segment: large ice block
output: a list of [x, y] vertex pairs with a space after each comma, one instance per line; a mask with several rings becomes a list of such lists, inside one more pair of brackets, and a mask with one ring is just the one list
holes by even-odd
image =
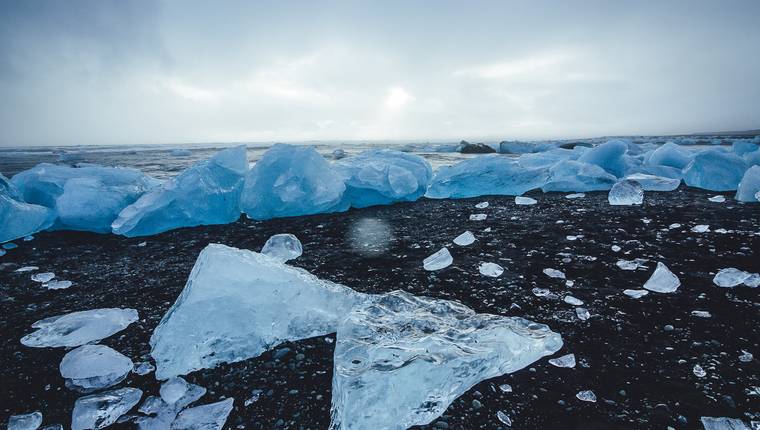
[[338, 329], [334, 360], [331, 430], [403, 430], [415, 425], [428, 424], [442, 414], [453, 400], [482, 380], [517, 371], [545, 356], [556, 352], [562, 345], [561, 337], [545, 326], [521, 318], [479, 314], [456, 302], [413, 296], [401, 290], [380, 296], [377, 300], [354, 308], [341, 323]]
[[267, 151], [247, 174], [239, 207], [252, 219], [262, 220], [278, 217], [298, 216], [347, 210], [348, 206], [342, 200], [346, 188], [342, 176], [312, 147], [277, 144]]
[[55, 212], [43, 206], [25, 203], [13, 199], [10, 194], [0, 188], [0, 243], [27, 236], [50, 227], [54, 221], [55, 217]]
[[628, 151], [629, 146], [627, 141], [621, 140], [610, 140], [605, 143], [595, 147], [586, 152], [578, 158], [578, 161], [596, 165], [602, 168], [606, 171], [618, 177], [624, 176], [627, 168], [626, 160], [624, 156]]
[[673, 191], [679, 187], [681, 180], [677, 179], [640, 173], [635, 173], [625, 177], [626, 180], [634, 181], [638, 183], [644, 191]]
[[90, 231], [106, 233], [111, 231], [111, 224], [123, 209], [137, 200], [142, 194], [158, 185], [158, 181], [145, 175], [137, 169], [88, 165], [79, 168], [42, 163], [31, 169], [16, 174], [10, 181], [18, 188], [25, 202], [47, 207], [55, 211], [57, 217], [52, 228]]
[[111, 225], [114, 233], [121, 234], [129, 237], [151, 235], [177, 228], [201, 225], [224, 224], [236, 221], [240, 215], [239, 203], [245, 175], [248, 168], [246, 147], [243, 145], [221, 151], [209, 159], [197, 163], [155, 189], [145, 194], [132, 204], [121, 211], [117, 219]]
[[156, 363], [156, 378], [165, 379], [222, 363], [239, 361], [256, 356], [282, 342], [307, 338], [334, 332], [340, 319], [356, 304], [368, 297], [345, 286], [318, 279], [302, 269], [289, 266], [274, 258], [254, 252], [211, 243], [200, 253], [183, 291], [155, 330], [151, 338], [152, 355]]
[[675, 168], [680, 170], [687, 166], [693, 158], [693, 153], [690, 151], [672, 142], [667, 142], [650, 153], [646, 159], [645, 165], [654, 166], [662, 166]]
[[740, 201], [757, 203], [758, 201], [755, 196], [760, 190], [760, 166], [755, 165], [751, 167], [746, 171], [739, 184], [737, 190], [736, 199]]
[[736, 190], [738, 185], [748, 166], [744, 160], [731, 152], [727, 152], [716, 149], [708, 149], [696, 154], [694, 158], [684, 170], [684, 181], [687, 185], [714, 191], [725, 191]]
[[352, 207], [361, 208], [376, 205], [382, 205], [400, 201], [415, 201], [424, 194], [432, 177], [432, 169], [428, 161], [417, 155], [386, 149], [367, 151], [355, 156], [338, 161], [333, 167], [344, 177], [346, 188], [343, 200]]
[[437, 171], [425, 196], [432, 198], [464, 198], [485, 195], [519, 195], [542, 186], [547, 176], [545, 168], [525, 168], [518, 162], [501, 155], [480, 155], [451, 166], [442, 167]]
[[548, 178], [541, 188], [545, 192], [550, 192], [554, 191], [563, 192], [583, 192], [605, 190], [609, 190], [616, 182], [617, 178], [600, 167], [596, 165], [572, 160], [565, 160], [557, 163], [548, 170]]

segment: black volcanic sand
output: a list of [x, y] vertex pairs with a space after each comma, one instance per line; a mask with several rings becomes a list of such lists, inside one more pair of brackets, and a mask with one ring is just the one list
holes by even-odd
[[[331, 214], [258, 222], [242, 219], [235, 224], [183, 229], [151, 237], [134, 239], [78, 232], [44, 232], [0, 258], [0, 319], [2, 323], [0, 405], [3, 422], [11, 414], [42, 410], [45, 424], [61, 423], [68, 427], [77, 393], [67, 390], [57, 368], [66, 350], [25, 348], [18, 341], [37, 319], [100, 307], [126, 307], [138, 309], [141, 320], [102, 342], [138, 362], [150, 359], [148, 340], [154, 328], [181, 291], [198, 254], [209, 242], [256, 250], [274, 233], [295, 233], [304, 244], [304, 255], [293, 262], [318, 276], [366, 292], [377, 293], [400, 289], [416, 294], [460, 301], [479, 312], [520, 316], [546, 324], [563, 336], [564, 346], [555, 356], [574, 352], [579, 362], [575, 369], [556, 368], [543, 359], [520, 371], [481, 382], [452, 403], [443, 416], [425, 428], [499, 429], [496, 413], [501, 410], [510, 416], [516, 429], [599, 429], [700, 428], [699, 416], [726, 416], [760, 420], [760, 398], [750, 396], [747, 389], [760, 385], [760, 288], [720, 289], [711, 283], [715, 273], [726, 266], [760, 272], [760, 205], [708, 202], [711, 193], [682, 188], [672, 193], [648, 193], [641, 207], [610, 207], [604, 193], [590, 193], [584, 199], [568, 200], [561, 194], [536, 194], [537, 206], [516, 206], [511, 196], [456, 200], [431, 200]], [[209, 389], [198, 405], [234, 396], [236, 402], [225, 427], [255, 429], [327, 429], [329, 421], [334, 335], [285, 344], [257, 358], [193, 373], [186, 378]], [[388, 223], [394, 236], [386, 253], [373, 257], [355, 250], [347, 236], [352, 225], [368, 217]], [[683, 282], [676, 294], [651, 293], [640, 300], [624, 296], [623, 289], [640, 289], [659, 261], [664, 262]], [[68, 290], [48, 291], [13, 269], [30, 264], [76, 283]], [[454, 256], [454, 265], [435, 273], [422, 270], [422, 259], [446, 245]], [[138, 387], [148, 395], [157, 395], [159, 386], [153, 375], [132, 375], [122, 385]], [[593, 316], [585, 322], [576, 318], [573, 307], [560, 300], [566, 293], [582, 299]], [[497, 279], [478, 274], [479, 262], [495, 262], [508, 269]], [[451, 239], [470, 229], [479, 239], [469, 247], [452, 246]], [[614, 265], [620, 259], [646, 259], [645, 268], [625, 272]], [[541, 273], [544, 268], [562, 269], [575, 284], [570, 287]], [[596, 404], [576, 400], [576, 392], [591, 389], [597, 394]], [[530, 291], [536, 287], [549, 289], [561, 298], [537, 297]], [[691, 233], [695, 224], [710, 224], [711, 233]], [[259, 401], [244, 405], [253, 390], [264, 390]], [[696, 363], [706, 369], [707, 377], [697, 378], [691, 370]], [[747, 364], [737, 360], [743, 349], [756, 357]], [[486, 221], [469, 221], [470, 213], [488, 213]], [[711, 318], [692, 316], [694, 310], [710, 311]], [[497, 386], [508, 383], [514, 392], [502, 393]], [[488, 209], [474, 209], [479, 201], [490, 201]], [[610, 250], [613, 243], [623, 248], [618, 254]], [[670, 230], [671, 223], [684, 225]]]

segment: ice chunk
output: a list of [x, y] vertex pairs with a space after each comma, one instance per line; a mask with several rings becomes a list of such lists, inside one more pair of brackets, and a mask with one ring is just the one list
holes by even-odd
[[756, 203], [759, 199], [755, 196], [760, 192], [760, 166], [756, 165], [749, 168], [745, 173], [738, 186], [736, 198], [739, 201]]
[[54, 210], [57, 217], [53, 228], [91, 231], [103, 233], [110, 232], [112, 223], [123, 209], [137, 200], [142, 194], [158, 185], [158, 181], [145, 175], [136, 169], [89, 165], [79, 168], [42, 163], [31, 169], [19, 173], [12, 178], [12, 182], [17, 186], [26, 202], [44, 206]]
[[622, 180], [614, 185], [609, 192], [608, 199], [610, 205], [641, 205], [643, 202], [643, 197], [644, 195], [642, 187], [637, 182], [628, 180]]
[[472, 214], [469, 216], [469, 220], [474, 221], [481, 221], [486, 219], [487, 218], [487, 214], [481, 214]]
[[360, 208], [376, 205], [383, 205], [401, 201], [415, 201], [425, 193], [433, 175], [431, 166], [428, 161], [418, 155], [388, 149], [368, 150], [356, 156], [344, 159], [334, 165], [335, 169], [343, 176], [346, 188], [344, 199], [345, 204], [349, 204], [353, 207]]
[[445, 246], [435, 253], [429, 256], [423, 260], [423, 266], [425, 270], [429, 271], [433, 271], [440, 270], [447, 267], [453, 263], [453, 258], [448, 250]]
[[183, 291], [155, 330], [151, 338], [152, 355], [155, 360], [157, 379], [165, 379], [199, 369], [213, 367], [221, 363], [234, 362], [257, 356], [282, 342], [307, 338], [334, 332], [340, 319], [357, 303], [367, 297], [344, 286], [321, 280], [301, 269], [289, 266], [266, 255], [211, 243], [200, 253]]
[[73, 281], [63, 280], [52, 280], [54, 281], [50, 281], [43, 284], [44, 287], [50, 290], [55, 290], [66, 289], [72, 286], [73, 285]]
[[573, 306], [580, 306], [584, 304], [585, 303], [581, 300], [573, 296], [569, 295], [568, 295], [563, 298], [564, 302]]
[[548, 276], [552, 278], [563, 279], [565, 279], [565, 275], [563, 272], [556, 269], [548, 268], [544, 269], [543, 268], [543, 273]]
[[625, 179], [639, 183], [644, 191], [673, 191], [679, 187], [681, 180], [640, 173], [637, 173], [626, 176]]
[[684, 171], [684, 181], [687, 185], [714, 191], [725, 191], [736, 190], [748, 166], [744, 160], [732, 153], [721, 151], [717, 149], [708, 149], [697, 154]]
[[565, 196], [566, 199], [576, 199], [585, 198], [585, 194], [583, 193], [573, 193]]
[[561, 337], [546, 326], [523, 319], [475, 313], [460, 303], [414, 296], [399, 290], [379, 297], [377, 301], [354, 308], [338, 327], [333, 371], [331, 429], [405, 429], [415, 425], [428, 424], [443, 413], [452, 401], [482, 380], [519, 370], [542, 357], [556, 352], [562, 345]]
[[475, 242], [476, 238], [475, 238], [474, 234], [469, 231], [465, 231], [465, 232], [455, 238], [453, 241], [456, 245], [463, 246], [467, 246]]
[[747, 363], [752, 361], [753, 359], [753, 354], [747, 351], [743, 350], [742, 350], [740, 355], [739, 356], [739, 361], [743, 363]]
[[706, 372], [700, 365], [696, 364], [693, 367], [693, 374], [696, 376], [701, 378], [706, 376], [707, 374]]
[[221, 430], [226, 422], [227, 418], [233, 407], [234, 398], [229, 398], [218, 402], [189, 408], [181, 412], [171, 426], [171, 430]]
[[533, 199], [534, 198], [520, 196], [516, 196], [515, 199], [515, 204], [520, 205], [533, 205], [537, 203], [537, 200]]
[[755, 194], [755, 198], [759, 201], [760, 201], [760, 191], [759, 191]]
[[0, 188], [0, 243], [5, 242], [26, 236], [48, 228], [53, 224], [55, 217], [54, 211], [39, 205], [30, 204], [19, 201], [12, 198]]
[[512, 423], [512, 422], [508, 415], [502, 411], [497, 411], [497, 419], [503, 424], [511, 427]]
[[63, 358], [60, 364], [59, 369], [62, 377], [66, 379], [67, 387], [83, 392], [90, 392], [113, 386], [125, 379], [134, 366], [129, 358], [107, 346], [101, 345], [83, 345], [67, 353]]
[[169, 430], [177, 415], [184, 407], [198, 400], [206, 393], [206, 389], [197, 385], [191, 384], [187, 384], [185, 393], [172, 404], [167, 404], [162, 398], [152, 396], [147, 398], [143, 403], [138, 410], [143, 413], [153, 415], [148, 417], [140, 417], [136, 420], [139, 430]]
[[571, 353], [572, 354], [567, 354], [560, 357], [548, 360], [549, 364], [554, 365], [552, 366], [563, 368], [574, 368], [576, 365], [576, 360], [575, 355]]
[[649, 279], [644, 285], [643, 288], [650, 291], [662, 293], [671, 293], [676, 291], [680, 285], [680, 281], [677, 276], [670, 271], [663, 263], [658, 262], [655, 270]]
[[714, 284], [723, 288], [729, 288], [737, 286], [745, 282], [753, 274], [734, 268], [726, 268], [720, 270], [715, 276], [713, 280]]
[[143, 362], [139, 363], [135, 363], [133, 370], [135, 374], [143, 376], [148, 374], [154, 371], [155, 370], [155, 366], [148, 362]]
[[102, 308], [84, 311], [80, 311], [48, 318], [35, 322], [32, 326], [36, 331], [25, 336], [21, 339], [21, 343], [30, 347], [75, 347], [100, 340], [110, 336], [122, 330], [138, 319], [138, 313], [135, 309]]
[[691, 312], [691, 315], [694, 316], [702, 318], [711, 318], [712, 315], [711, 314], [709, 311], [695, 310]]
[[503, 267], [497, 264], [493, 263], [486, 262], [479, 265], [479, 271], [482, 275], [490, 277], [499, 277], [504, 271]]
[[41, 425], [43, 417], [42, 413], [38, 411], [32, 413], [12, 416], [9, 418], [8, 423], [7, 430], [36, 430]]
[[749, 153], [760, 150], [760, 145], [750, 141], [734, 141], [732, 144], [732, 149], [737, 155], [742, 156]]
[[22, 273], [39, 270], [39, 267], [35, 266], [24, 266], [22, 267], [17, 269], [13, 272], [19, 273]]
[[630, 297], [637, 299], [641, 298], [649, 294], [649, 291], [640, 289], [625, 289], [622, 293]]
[[616, 266], [621, 269], [623, 270], [632, 271], [636, 270], [639, 266], [638, 262], [634, 260], [625, 260], [621, 259], [616, 262]]
[[578, 307], [574, 310], [576, 311], [576, 315], [581, 321], [585, 321], [589, 319], [591, 316], [589, 312], [586, 308], [580, 307]]
[[241, 209], [251, 218], [259, 220], [282, 217], [305, 215], [346, 210], [349, 206], [342, 201], [346, 188], [342, 176], [312, 147], [277, 144], [267, 151], [263, 156], [246, 175], [244, 187], [240, 202]]
[[189, 384], [181, 377], [173, 377], [163, 383], [160, 389], [160, 395], [162, 400], [167, 404], [172, 405], [175, 403], [186, 394], [189, 388]]
[[680, 170], [687, 166], [691, 161], [693, 157], [692, 153], [678, 145], [671, 142], [668, 142], [653, 151], [649, 156], [646, 162], [647, 165], [672, 167]]
[[609, 190], [616, 182], [617, 178], [600, 167], [596, 165], [572, 160], [561, 161], [549, 168], [549, 175], [545, 184], [541, 187], [544, 192], [550, 192], [554, 191], [565, 192], [583, 192], [605, 190]]
[[691, 228], [691, 232], [699, 233], [703, 233], [711, 231], [710, 230], [709, 225], [697, 225]]
[[5, 195], [14, 200], [19, 201], [24, 201], [20, 191], [18, 189], [10, 180], [1, 173], [0, 174], [0, 195]]
[[627, 142], [622, 140], [611, 140], [607, 142], [591, 149], [580, 156], [577, 161], [596, 165], [602, 168], [609, 173], [618, 177], [624, 176], [627, 166], [624, 156], [627, 152], [629, 146]]
[[72, 414], [72, 422], [71, 426], [72, 430], [79, 430], [100, 429], [108, 426], [114, 423], [120, 417], [137, 404], [142, 396], [142, 391], [135, 388], [123, 388], [103, 392], [83, 397], [76, 400]]
[[118, 218], [111, 225], [114, 233], [132, 237], [156, 234], [177, 228], [201, 225], [224, 224], [236, 221], [240, 216], [240, 196], [243, 188], [244, 176], [248, 168], [245, 145], [222, 150], [208, 160], [200, 161], [160, 186], [142, 196], [135, 202], [119, 213]]
[[721, 195], [718, 195], [708, 198], [709, 201], [716, 203], [722, 203], [726, 201], [725, 197]]
[[302, 255], [303, 251], [301, 243], [295, 235], [289, 234], [278, 234], [270, 237], [262, 248], [261, 253], [281, 261], [284, 262], [297, 258]]
[[617, 252], [621, 251], [622, 248], [620, 246], [616, 245], [612, 245], [611, 248], [611, 249], [613, 252]]
[[31, 280], [35, 282], [42, 283], [44, 283], [50, 281], [55, 278], [55, 274], [51, 272], [44, 272], [42, 273], [37, 273], [31, 276]]
[[596, 396], [594, 392], [590, 390], [584, 390], [577, 393], [576, 396], [579, 400], [587, 402], [596, 402], [597, 400]]
[[701, 422], [705, 430], [751, 430], [740, 419], [723, 417], [701, 417]]
[[485, 201], [480, 203], [479, 203], [475, 205], [475, 208], [480, 209], [484, 209], [488, 207], [489, 206], [489, 202]]
[[504, 156], [495, 154], [479, 156], [462, 161], [452, 166], [442, 167], [437, 171], [426, 194], [429, 198], [460, 198], [475, 197], [485, 195], [504, 195], [517, 196], [542, 186], [546, 180], [547, 176], [546, 170], [542, 168], [526, 168], [519, 163]]

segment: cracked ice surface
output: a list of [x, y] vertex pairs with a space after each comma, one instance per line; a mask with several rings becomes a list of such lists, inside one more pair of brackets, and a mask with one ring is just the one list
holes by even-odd
[[122, 330], [138, 319], [138, 312], [133, 309], [107, 308], [96, 309], [76, 312], [52, 317], [37, 321], [32, 326], [36, 331], [25, 336], [21, 339], [21, 343], [30, 347], [76, 347], [108, 337]]
[[554, 353], [562, 346], [561, 337], [546, 326], [523, 319], [475, 313], [465, 306], [455, 302], [413, 296], [400, 290], [380, 296], [377, 300], [354, 308], [338, 327], [334, 364], [331, 430], [405, 429], [413, 425], [429, 423], [442, 414], [452, 401], [482, 380], [519, 370], [544, 356]]
[[211, 243], [200, 253], [183, 291], [155, 330], [151, 338], [152, 352], [156, 365], [156, 378], [165, 379], [222, 363], [235, 362], [254, 357], [284, 341], [297, 340], [335, 332], [340, 319], [358, 302], [365, 300], [367, 296], [335, 283], [321, 280], [302, 269], [292, 267], [266, 255]]

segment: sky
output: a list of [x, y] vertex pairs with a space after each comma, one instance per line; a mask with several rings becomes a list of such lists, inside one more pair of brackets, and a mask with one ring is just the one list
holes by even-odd
[[559, 1], [361, 1], [270, 1], [0, 0], [0, 146], [345, 140], [379, 140], [426, 141], [540, 139], [624, 135], [655, 135], [760, 128], [760, 0]]

